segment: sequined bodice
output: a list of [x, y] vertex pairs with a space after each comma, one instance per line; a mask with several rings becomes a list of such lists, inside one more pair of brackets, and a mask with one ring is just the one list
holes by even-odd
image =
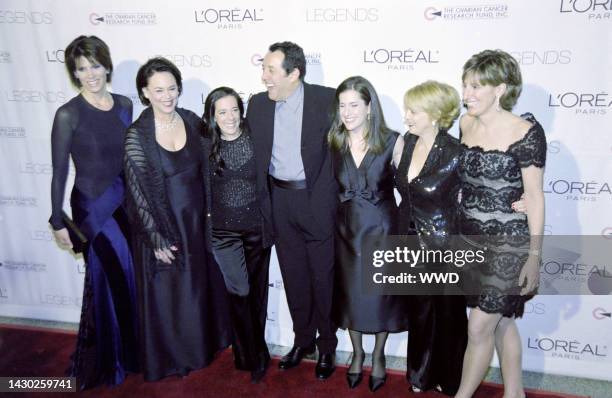
[[[244, 134], [232, 141], [221, 140], [219, 150], [224, 163], [224, 169], [215, 172], [212, 178], [212, 193], [213, 227], [230, 230], [244, 230], [256, 228], [260, 225], [260, 217], [256, 194], [256, 175], [254, 151], [250, 135]], [[211, 165], [216, 170], [217, 165]]]

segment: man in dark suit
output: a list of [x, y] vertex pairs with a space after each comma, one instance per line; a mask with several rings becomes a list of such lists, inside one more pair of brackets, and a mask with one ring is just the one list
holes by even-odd
[[274, 238], [295, 335], [294, 345], [291, 350], [279, 363], [280, 369], [289, 369], [298, 365], [303, 357], [315, 351], [315, 342], [320, 352], [315, 374], [320, 379], [327, 379], [335, 369], [336, 329], [331, 320], [331, 311], [334, 270], [333, 235], [337, 193], [337, 186], [333, 175], [327, 137], [330, 126], [329, 108], [333, 100], [334, 89], [305, 83], [306, 62], [302, 48], [290, 41], [272, 44], [263, 60], [262, 80], [268, 90], [252, 97], [248, 105], [247, 118], [251, 128], [257, 163], [258, 187], [264, 222], [264, 234], [267, 241]]

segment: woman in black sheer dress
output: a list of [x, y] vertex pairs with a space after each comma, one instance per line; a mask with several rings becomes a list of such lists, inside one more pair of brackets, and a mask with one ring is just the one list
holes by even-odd
[[[531, 114], [516, 116], [511, 111], [521, 92], [522, 80], [519, 65], [512, 56], [500, 50], [486, 50], [471, 57], [463, 67], [463, 100], [467, 110], [460, 123], [464, 149], [459, 162], [459, 172], [462, 183], [462, 200], [460, 210], [460, 233], [466, 236], [480, 235], [488, 248], [495, 248], [480, 271], [480, 282], [485, 289], [480, 295], [468, 296], [468, 306], [472, 307], [468, 322], [469, 338], [464, 360], [461, 384], [455, 397], [464, 398], [471, 397], [483, 378], [490, 363], [495, 347], [498, 352], [504, 384], [504, 397], [524, 397], [521, 368], [521, 342], [515, 319], [523, 314], [525, 303], [538, 286], [541, 240], [544, 218], [543, 171], [546, 155], [546, 141], [542, 127]], [[524, 193], [527, 214], [515, 213], [512, 208], [512, 202], [518, 199]]]
[[53, 171], [51, 187], [52, 214], [49, 220], [57, 242], [64, 248], [71, 248], [78, 242], [72, 242], [62, 215], [62, 208], [70, 156], [75, 164], [76, 176], [70, 200], [74, 222], [90, 242], [84, 254], [86, 265], [82, 310], [76, 350], [72, 358], [70, 375], [76, 377], [80, 390], [102, 384], [118, 385], [126, 378], [126, 372], [137, 372], [137, 330], [136, 291], [132, 261], [125, 233], [127, 226], [122, 206], [124, 195], [123, 165], [122, 161], [125, 130], [132, 120], [132, 102], [126, 97], [108, 92], [107, 84], [111, 79], [113, 68], [109, 49], [103, 41], [94, 36], [79, 36], [65, 49], [66, 67], [72, 83], [80, 89], [80, 93], [57, 110], [51, 134]]
[[406, 330], [407, 325], [404, 305], [401, 296], [375, 295], [363, 295], [362, 282], [361, 250], [363, 239], [370, 235], [382, 236], [392, 233], [397, 216], [397, 208], [393, 192], [393, 181], [395, 170], [403, 144], [403, 138], [397, 133], [387, 128], [378, 97], [372, 85], [360, 75], [344, 80], [336, 90], [332, 128], [329, 133], [329, 141], [333, 156], [334, 173], [340, 189], [336, 222], [335, 245], [336, 256], [335, 271], [335, 287], [332, 316], [334, 321], [339, 327], [348, 329], [353, 348], [353, 358], [346, 375], [349, 388], [354, 388], [362, 381], [362, 368], [365, 356], [362, 344], [362, 333], [375, 333], [375, 345], [372, 357], [372, 371], [369, 381], [370, 390], [375, 391], [384, 385], [386, 379], [384, 347], [389, 332]]
[[142, 351], [141, 362], [145, 380], [156, 380], [169, 375], [184, 375], [209, 364], [217, 352], [230, 344], [231, 338], [226, 294], [221, 273], [210, 252], [211, 227], [210, 212], [210, 183], [208, 165], [209, 141], [202, 137], [202, 121], [194, 113], [177, 107], [178, 98], [182, 90], [181, 72], [169, 61], [163, 58], [152, 58], [139, 69], [136, 80], [140, 100], [148, 107], [130, 127], [125, 140], [125, 167], [128, 196], [128, 209], [132, 222], [135, 266], [139, 291]]
[[211, 92], [206, 99], [203, 118], [206, 124], [206, 132], [212, 143], [210, 158], [211, 164], [212, 196], [213, 252], [223, 274], [229, 297], [234, 339], [232, 345], [236, 368], [251, 371], [252, 382], [257, 383], [263, 378], [270, 359], [264, 336], [267, 311], [268, 285], [268, 274], [271, 248], [262, 246], [262, 220], [257, 196], [255, 156], [247, 121], [244, 117], [243, 103], [236, 91], [227, 87], [219, 87]]

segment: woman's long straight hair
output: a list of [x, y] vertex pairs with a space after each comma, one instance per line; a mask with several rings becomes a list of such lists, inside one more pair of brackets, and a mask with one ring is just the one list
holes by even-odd
[[341, 120], [339, 106], [339, 97], [341, 93], [350, 90], [356, 91], [364, 101], [366, 105], [370, 105], [370, 112], [364, 139], [367, 143], [368, 149], [374, 153], [378, 154], [383, 153], [387, 136], [393, 132], [387, 127], [378, 96], [373, 86], [368, 80], [361, 76], [352, 76], [343, 81], [336, 90], [333, 108], [332, 125], [328, 134], [328, 142], [330, 147], [333, 151], [344, 152], [349, 151], [348, 140], [348, 132]]

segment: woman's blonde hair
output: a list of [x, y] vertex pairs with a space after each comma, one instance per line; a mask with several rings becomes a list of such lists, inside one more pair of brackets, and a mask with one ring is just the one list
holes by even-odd
[[428, 114], [431, 119], [437, 122], [440, 129], [446, 130], [450, 128], [459, 115], [460, 111], [460, 99], [457, 90], [447, 84], [430, 80], [411, 88], [404, 94], [404, 107], [413, 110], [421, 110]]

